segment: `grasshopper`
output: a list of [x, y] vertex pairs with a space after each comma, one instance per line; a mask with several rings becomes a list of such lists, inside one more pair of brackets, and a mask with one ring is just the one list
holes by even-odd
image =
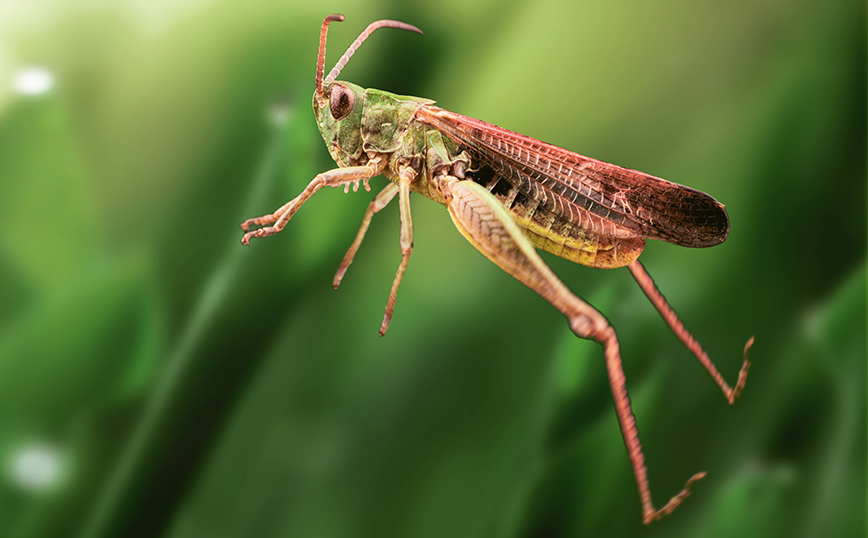
[[643, 453], [627, 392], [616, 332], [604, 315], [570, 291], [543, 261], [535, 248], [592, 268], [626, 267], [674, 333], [697, 358], [732, 405], [742, 392], [750, 364], [748, 353], [753, 337], [745, 345], [743, 363], [734, 389], [728, 385], [701, 346], [684, 327], [638, 259], [648, 238], [688, 247], [710, 247], [724, 242], [730, 226], [725, 207], [708, 194], [646, 174], [592, 159], [482, 121], [436, 107], [432, 100], [369, 89], [335, 79], [353, 54], [370, 34], [380, 28], [395, 28], [423, 34], [418, 28], [395, 20], [380, 20], [368, 25], [324, 79], [326, 33], [331, 22], [344, 20], [343, 14], [326, 16], [321, 27], [313, 105], [318, 127], [338, 168], [317, 175], [299, 195], [272, 213], [244, 221], [242, 242], [279, 233], [303, 204], [325, 186], [370, 190], [369, 179], [382, 174], [391, 182], [370, 201], [357, 234], [334, 277], [333, 286], [338, 287], [359, 248], [373, 216], [399, 196], [401, 259], [389, 294], [379, 334], [384, 335], [392, 318], [398, 289], [413, 251], [413, 227], [409, 195], [413, 191], [445, 206], [459, 232], [486, 257], [541, 296], [565, 316], [574, 335], [602, 344], [617, 417], [636, 481], [645, 525], [672, 512], [689, 495], [692, 484], [706, 475], [703, 471], [692, 476], [682, 490], [657, 510], [652, 502]]

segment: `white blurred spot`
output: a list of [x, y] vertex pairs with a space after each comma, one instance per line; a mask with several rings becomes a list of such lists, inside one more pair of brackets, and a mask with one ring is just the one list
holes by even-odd
[[60, 456], [56, 448], [43, 444], [34, 444], [23, 447], [11, 456], [11, 472], [13, 480], [24, 489], [33, 491], [40, 490], [52, 485], [58, 478], [60, 470]]
[[13, 86], [16, 91], [22, 94], [29, 95], [39, 95], [47, 92], [52, 89], [54, 82], [54, 78], [52, 73], [44, 67], [32, 66], [20, 70], [13, 76]]
[[267, 119], [273, 124], [277, 126], [282, 126], [289, 122], [292, 111], [291, 99], [284, 97], [273, 100], [267, 110]]

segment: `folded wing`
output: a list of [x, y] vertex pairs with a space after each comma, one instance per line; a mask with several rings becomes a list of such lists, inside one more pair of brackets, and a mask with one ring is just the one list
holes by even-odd
[[658, 239], [685, 247], [707, 247], [722, 243], [727, 238], [729, 223], [724, 206], [705, 193], [647, 174], [589, 158], [479, 120], [427, 105], [417, 111], [417, 120], [434, 126], [480, 161], [476, 166], [488, 166], [526, 195], [548, 209], [588, 228], [590, 232], [603, 236], [623, 238], [634, 237]]

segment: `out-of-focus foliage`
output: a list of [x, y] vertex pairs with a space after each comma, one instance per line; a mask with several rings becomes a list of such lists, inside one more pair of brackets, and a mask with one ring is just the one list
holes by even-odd
[[[845, 1], [641, 2], [484, 1], [315, 3], [290, 0], [38, 0], [0, 3], [0, 535], [17, 538], [146, 536], [193, 537], [691, 536], [790, 537], [866, 535], [866, 40], [864, 3]], [[475, 252], [455, 231], [441, 206], [414, 198], [415, 249], [388, 336], [376, 335], [399, 253], [397, 207], [380, 213], [338, 293], [330, 281], [371, 195], [321, 191], [279, 235], [242, 249], [237, 224], [292, 199], [317, 172], [333, 168], [310, 113], [319, 24], [328, 12], [343, 12], [348, 20], [332, 26], [327, 67], [372, 20], [391, 17], [420, 26], [425, 36], [383, 29], [361, 48], [341, 76], [358, 84], [437, 99], [440, 105], [611, 162], [637, 168], [708, 192], [727, 205], [733, 228], [725, 245], [697, 251], [651, 241], [642, 258], [657, 283], [730, 381], [735, 379], [744, 340], [756, 334], [751, 378], [733, 409], [664, 324], [624, 270], [596, 271], [546, 256], [563, 280], [606, 314], [619, 331], [628, 382], [657, 502], [665, 500], [699, 469], [709, 473], [677, 512], [645, 531], [598, 346], [574, 338], [559, 313]]]

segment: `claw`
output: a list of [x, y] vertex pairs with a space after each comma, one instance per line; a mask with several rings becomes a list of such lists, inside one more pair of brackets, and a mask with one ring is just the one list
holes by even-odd
[[256, 222], [257, 218], [252, 218], [246, 220], [240, 224], [241, 229], [245, 232], [249, 232], [252, 225], [255, 225], [255, 220]]
[[748, 352], [754, 343], [754, 337], [752, 336], [746, 343], [744, 350], [744, 361], [738, 375], [737, 383], [728, 396], [729, 405], [733, 405], [741, 393], [744, 388], [751, 363], [748, 356]]
[[685, 499], [690, 495], [690, 487], [697, 481], [705, 477], [707, 473], [704, 471], [695, 474], [688, 480], [684, 488], [667, 503], [663, 508], [655, 511], [650, 506], [644, 510], [643, 523], [647, 525], [664, 517], [676, 509], [681, 503]]

